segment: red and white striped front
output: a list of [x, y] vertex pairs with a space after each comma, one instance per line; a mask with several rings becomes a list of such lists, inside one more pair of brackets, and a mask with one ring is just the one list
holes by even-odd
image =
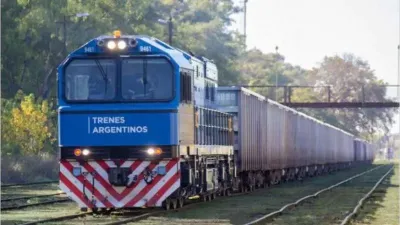
[[[131, 168], [132, 175], [137, 175], [137, 181], [129, 187], [117, 187], [110, 184], [108, 177], [108, 169], [117, 166], [112, 160], [99, 160], [86, 162], [82, 165], [75, 161], [70, 161], [64, 160], [60, 161], [60, 188], [82, 208], [119, 208], [142, 207], [158, 207], [162, 206], [162, 202], [175, 191], [180, 187], [180, 166], [179, 159], [172, 159], [170, 160], [163, 160], [156, 163], [149, 161], [144, 161], [140, 160], [134, 161], [126, 161], [121, 163], [121, 168]], [[166, 170], [165, 175], [156, 175], [151, 183], [146, 183], [144, 179], [143, 171], [147, 168], [155, 172], [158, 166], [165, 166]], [[73, 167], [80, 167], [83, 173], [77, 176], [73, 176]]]

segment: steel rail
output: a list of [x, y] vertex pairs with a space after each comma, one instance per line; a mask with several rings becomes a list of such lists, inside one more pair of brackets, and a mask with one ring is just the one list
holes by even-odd
[[49, 181], [39, 182], [28, 183], [14, 184], [9, 184], [1, 185], [1, 189], [2, 188], [14, 187], [23, 186], [37, 185], [46, 184], [57, 183], [59, 181], [57, 180], [53, 181]]
[[246, 225], [256, 224], [261, 222], [265, 220], [281, 214], [286, 210], [293, 207], [310, 198], [314, 198], [318, 196], [320, 194], [350, 181], [367, 173], [371, 172], [384, 166], [385, 165], [381, 165], [379, 166], [369, 170], [353, 176], [347, 179], [335, 184], [321, 190], [315, 193], [301, 198], [294, 202], [287, 204], [280, 209], [263, 216], [263, 217], [257, 219], [245, 224]]
[[1, 202], [4, 202], [13, 201], [26, 199], [37, 198], [49, 197], [54, 196], [65, 194], [63, 191], [62, 193], [58, 193], [43, 195], [31, 196], [27, 196], [17, 197], [13, 198], [1, 199]]
[[15, 206], [5, 207], [1, 207], [1, 211], [14, 210], [24, 208], [35, 206], [45, 205], [50, 204], [58, 203], [62, 202], [71, 201], [70, 199], [66, 198], [67, 199], [63, 199], [48, 201], [42, 202], [30, 204], [26, 204]]
[[157, 215], [162, 214], [168, 212], [166, 211], [160, 211], [162, 210], [154, 212], [149, 212], [139, 215], [118, 221], [116, 221], [104, 224], [102, 225], [117, 225], [126, 224], [126, 223], [138, 221], [146, 218], [153, 215]]
[[345, 225], [349, 223], [350, 219], [355, 215], [356, 215], [358, 211], [361, 207], [366, 199], [370, 197], [370, 196], [375, 190], [383, 180], [385, 178], [389, 175], [389, 174], [394, 168], [394, 166], [392, 166], [387, 173], [382, 176], [371, 190], [361, 199], [360, 200], [356, 206], [350, 214], [345, 217], [341, 224], [341, 225]]
[[76, 214], [57, 217], [46, 219], [30, 222], [24, 223], [20, 225], [32, 225], [41, 223], [50, 222], [61, 221], [69, 219], [73, 219], [89, 215], [90, 214], [92, 214], [92, 212], [87, 212], [85, 213]]

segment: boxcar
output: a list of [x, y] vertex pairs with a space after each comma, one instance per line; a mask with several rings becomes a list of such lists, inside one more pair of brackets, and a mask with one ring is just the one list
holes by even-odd
[[233, 114], [234, 120], [235, 145], [234, 149], [237, 156], [237, 166], [242, 180], [253, 185], [261, 184], [266, 181], [271, 183], [279, 181], [281, 178], [290, 179], [297, 176], [302, 176], [307, 173], [312, 175], [323, 171], [334, 169], [341, 164], [349, 164], [353, 159], [353, 142], [354, 136], [344, 131], [315, 119], [302, 113], [275, 102], [247, 89], [238, 87], [218, 87], [217, 104], [221, 111]]

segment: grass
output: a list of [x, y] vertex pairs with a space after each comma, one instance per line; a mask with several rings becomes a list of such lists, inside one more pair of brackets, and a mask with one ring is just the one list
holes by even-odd
[[13, 187], [1, 188], [1, 198], [3, 199], [19, 197], [26, 196], [31, 196], [44, 195], [56, 193], [61, 190], [59, 190], [59, 188], [58, 183], [55, 183], [51, 184], [45, 184], [39, 185], [27, 186]]
[[[4, 225], [19, 224], [38, 220], [45, 219], [78, 213], [79, 211], [75, 202], [67, 202], [65, 203], [60, 203], [29, 208], [18, 210], [7, 211], [1, 212], [1, 224]], [[68, 222], [64, 222], [64, 224], [69, 224]]]
[[377, 166], [376, 164], [371, 166], [363, 166], [345, 171], [341, 171], [331, 175], [308, 179], [302, 183], [298, 182], [288, 183], [283, 184], [267, 189], [260, 189], [248, 195], [226, 198], [221, 198], [209, 203], [204, 203], [187, 210], [169, 213], [161, 217], [150, 217], [146, 220], [142, 220], [136, 223], [128, 223], [131, 224], [243, 224], [280, 208], [286, 204], [294, 201], [306, 195], [311, 194], [321, 189], [329, 186], [354, 175]]
[[[37, 220], [61, 215], [66, 214], [73, 209], [72, 205], [76, 207], [76, 203], [56, 203], [58, 204], [33, 207], [30, 207], [18, 210], [4, 211], [1, 212], [1, 224], [13, 224]], [[1, 198], [3, 199], [19, 197], [28, 196], [34, 196], [52, 194], [60, 192], [58, 184], [45, 184], [41, 185], [26, 186], [16, 187], [2, 188], [1, 193]], [[1, 203], [2, 207], [5, 207], [23, 204], [30, 204], [45, 201], [59, 199], [62, 195], [60, 196], [49, 197], [43, 198], [34, 198], [23, 200], [12, 201]]]
[[[361, 172], [372, 168], [379, 165], [375, 165], [369, 166], [365, 165], [349, 170], [337, 172], [335, 174], [308, 179], [303, 182], [298, 182], [286, 183], [266, 189], [260, 189], [247, 195], [228, 198], [220, 198], [211, 202], [202, 203], [179, 212], [172, 212], [168, 213], [163, 216], [153, 217], [130, 224], [224, 224], [243, 224], [270, 212], [277, 210], [286, 204], [294, 201], [299, 198], [336, 183]], [[76, 203], [72, 202], [44, 206], [24, 209], [14, 211], [2, 212], [1, 224], [13, 224], [71, 214], [79, 212]], [[397, 187], [388, 187], [385, 195], [390, 199], [382, 198], [378, 205], [371, 207], [373, 209], [365, 213], [365, 216], [359, 215], [355, 224], [393, 224], [390, 219], [385, 217], [396, 217], [398, 209], [392, 207], [398, 200]], [[90, 224], [100, 224], [117, 220], [115, 216], [88, 216], [86, 217], [67, 221], [47, 223], [45, 224], [69, 224], [73, 225]], [[326, 215], [326, 218], [322, 217], [317, 221], [331, 220], [331, 210], [335, 208], [341, 208], [334, 204], [334, 200], [340, 195], [333, 195], [330, 191], [330, 198], [320, 206], [321, 213]], [[311, 215], [309, 207], [308, 216], [308, 221], [314, 221], [317, 216]], [[281, 224], [299, 224], [293, 216], [291, 222]], [[382, 221], [379, 223], [370, 223], [372, 211], [374, 221]], [[339, 201], [343, 201], [351, 195], [343, 195]], [[35, 192], [34, 190], [25, 190], [24, 194]], [[392, 199], [392, 203], [386, 206], [384, 203]], [[361, 188], [353, 185], [352, 190]], [[376, 210], [380, 207], [389, 207], [384, 209]], [[387, 216], [383, 216], [381, 212], [386, 212]], [[276, 219], [274, 223], [280, 223]], [[391, 186], [397, 184], [392, 182]], [[394, 176], [390, 176], [392, 181]], [[387, 196], [390, 192], [391, 196]]]
[[336, 224], [340, 224], [347, 214], [353, 210], [357, 203], [375, 184], [388, 170], [391, 167], [388, 165], [356, 178], [351, 181], [333, 189], [330, 191], [322, 193], [318, 198], [306, 202], [292, 210], [285, 212], [282, 216], [278, 217], [273, 221], [268, 223], [276, 225], [285, 224], [297, 224], [301, 225], [312, 224], [325, 225]]
[[395, 225], [400, 224], [399, 193], [399, 178], [400, 174], [399, 169], [399, 163], [397, 162], [394, 170], [378, 187], [368, 200], [364, 204], [364, 206], [355, 219], [351, 224], [354, 225], [364, 225], [368, 224], [387, 225]]

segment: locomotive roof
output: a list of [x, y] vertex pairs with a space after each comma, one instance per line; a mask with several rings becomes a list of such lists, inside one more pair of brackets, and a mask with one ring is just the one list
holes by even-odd
[[[111, 54], [107, 52], [102, 48], [98, 46], [98, 41], [105, 40], [115, 39], [116, 40], [125, 39], [133, 39], [137, 41], [137, 45], [133, 47], [129, 46], [126, 51], [121, 52], [121, 55], [144, 54], [138, 50], [142, 47], [151, 46], [151, 51], [145, 52], [148, 55], [155, 55], [160, 54], [167, 55], [171, 58], [181, 67], [189, 69], [193, 69], [190, 63], [190, 59], [194, 56], [191, 56], [185, 52], [169, 45], [156, 38], [143, 35], [121, 35], [120, 37], [116, 38], [114, 36], [106, 35], [102, 35], [93, 39], [92, 39], [71, 53], [70, 56], [87, 55]], [[113, 54], [118, 54], [117, 49]], [[90, 49], [90, 51], [87, 50]]]

